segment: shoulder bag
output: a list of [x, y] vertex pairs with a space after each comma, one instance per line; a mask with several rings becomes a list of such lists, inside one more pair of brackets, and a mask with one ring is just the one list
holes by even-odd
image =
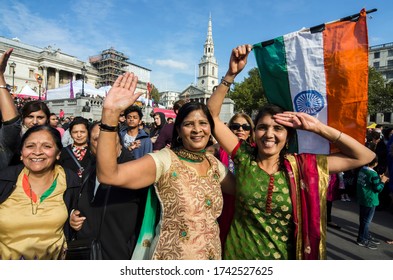
[[[111, 187], [110, 186], [106, 192], [104, 205], [104, 209], [102, 215], [98, 233], [96, 238], [90, 239], [84, 239], [78, 240], [76, 234], [76, 238], [67, 243], [68, 247], [66, 254], [66, 260], [103, 260], [102, 249], [102, 245], [100, 240], [101, 228], [105, 217], [107, 204], [108, 199]], [[82, 188], [80, 192], [82, 192]]]

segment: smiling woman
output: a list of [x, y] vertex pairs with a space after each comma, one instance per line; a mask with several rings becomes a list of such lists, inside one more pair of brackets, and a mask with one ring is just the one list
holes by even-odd
[[[233, 159], [237, 182], [235, 212], [225, 246], [224, 258], [237, 260], [242, 259], [326, 259], [326, 194], [329, 173], [336, 173], [358, 167], [372, 160], [376, 155], [361, 143], [332, 127], [323, 124], [311, 115], [299, 112], [288, 112], [273, 104], [267, 104], [260, 109], [255, 118], [255, 146], [251, 146], [236, 136], [219, 118], [221, 107], [228, 89], [226, 83], [221, 83], [207, 102], [215, 123], [214, 135], [219, 143]], [[310, 131], [328, 140], [339, 149], [339, 153], [326, 155], [308, 154], [289, 154], [288, 145], [293, 139], [296, 129]], [[232, 83], [237, 75], [242, 71], [246, 64], [248, 55], [251, 51], [251, 45], [242, 45], [232, 50], [228, 70], [224, 79]], [[240, 128], [240, 123], [233, 128]]]
[[[156, 193], [162, 209], [154, 240], [144, 243], [151, 246], [147, 258], [158, 259], [221, 259], [221, 247], [217, 219], [222, 209], [222, 197], [221, 188], [230, 190], [234, 188], [234, 177], [212, 154], [206, 152], [206, 147], [210, 144], [211, 132], [214, 127], [213, 119], [204, 103], [190, 102], [182, 106], [179, 111], [174, 124], [171, 149], [165, 148], [153, 153], [148, 154], [136, 160], [121, 164], [116, 163], [116, 134], [102, 128], [98, 142], [97, 157], [97, 173], [99, 182], [132, 189], [139, 189], [154, 183]], [[127, 73], [119, 78], [105, 100], [102, 117], [102, 122], [109, 126], [116, 126], [120, 112], [137, 100], [138, 94], [134, 94], [137, 78], [131, 73]]]
[[70, 229], [66, 222], [75, 197], [79, 188], [78, 179], [73, 173], [55, 164], [59, 157], [62, 146], [59, 132], [54, 127], [44, 126], [34, 126], [26, 131], [21, 140], [21, 165], [8, 167], [0, 172], [0, 229], [0, 259], [63, 259], [66, 247], [66, 235]]

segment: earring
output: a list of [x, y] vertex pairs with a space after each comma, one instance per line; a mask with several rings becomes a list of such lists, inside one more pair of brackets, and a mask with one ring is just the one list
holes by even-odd
[[180, 136], [176, 136], [178, 137], [176, 139], [179, 144], [180, 142], [181, 144], [182, 140]]
[[289, 147], [289, 143], [287, 141], [285, 147], [288, 151]]

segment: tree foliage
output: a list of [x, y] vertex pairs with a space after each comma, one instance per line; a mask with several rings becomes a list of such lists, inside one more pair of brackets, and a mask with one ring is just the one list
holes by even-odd
[[386, 82], [382, 75], [375, 68], [371, 67], [369, 69], [369, 74], [368, 97], [368, 113], [371, 115], [378, 113], [393, 112], [393, 86], [390, 84], [386, 84]]
[[158, 89], [154, 86], [151, 91], [151, 93], [150, 93], [152, 98], [154, 99], [155, 103], [157, 103], [158, 104], [160, 100], [160, 95]]
[[261, 106], [267, 102], [264, 93], [261, 81], [258, 70], [256, 67], [247, 72], [249, 76], [244, 79], [243, 82], [237, 83], [235, 81], [233, 90], [227, 96], [232, 99], [235, 103], [235, 112], [245, 112], [252, 117], [253, 111], [258, 110]]

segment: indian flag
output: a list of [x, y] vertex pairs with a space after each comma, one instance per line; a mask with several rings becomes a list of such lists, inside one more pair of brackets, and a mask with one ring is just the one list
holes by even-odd
[[[317, 117], [320, 121], [341, 131], [353, 137], [361, 143], [365, 141], [368, 94], [368, 42], [366, 18], [366, 13], [363, 9], [356, 21], [338, 21], [322, 25], [322, 30], [307, 29], [291, 33], [266, 42], [255, 44], [253, 48], [262, 82], [268, 101], [289, 111], [304, 112]], [[325, 139], [315, 134], [298, 129], [296, 147], [292, 147], [292, 151], [302, 153], [329, 154], [334, 147]]]

